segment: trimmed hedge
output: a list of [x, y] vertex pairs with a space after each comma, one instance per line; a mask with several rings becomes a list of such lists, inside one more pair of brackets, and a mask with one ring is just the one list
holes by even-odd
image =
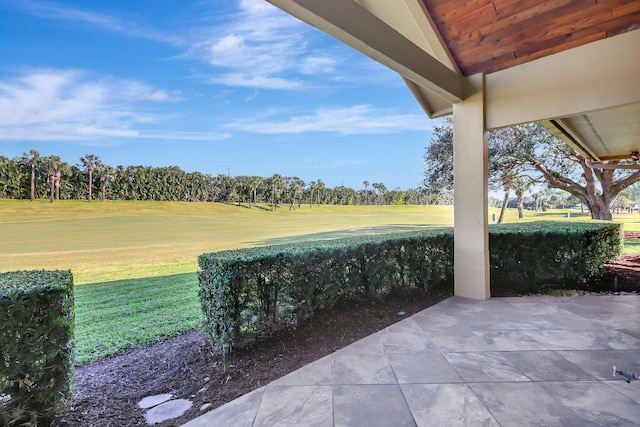
[[338, 300], [378, 296], [393, 292], [403, 292], [414, 289], [428, 290], [434, 286], [452, 282], [452, 268], [453, 242], [451, 229], [438, 229], [414, 233], [387, 234], [383, 236], [368, 236], [320, 242], [316, 241], [203, 254], [199, 258], [200, 299], [204, 317], [203, 329], [214, 343], [242, 346], [256, 335], [277, 330], [309, 317], [317, 310], [333, 306]]
[[598, 274], [604, 264], [620, 255], [623, 242], [623, 233], [622, 224], [607, 222], [555, 222], [541, 221], [528, 223], [495, 225], [489, 227], [491, 294], [495, 296], [516, 295], [541, 292], [547, 289], [584, 289], [589, 287], [588, 281]]
[[55, 415], [66, 407], [72, 396], [73, 382], [73, 346], [74, 312], [73, 277], [70, 271], [19, 271], [0, 274], [0, 360], [0, 425], [31, 426], [50, 425]]
[[[245, 345], [257, 335], [269, 333], [310, 317], [316, 310], [333, 306], [340, 299], [379, 297], [389, 293], [416, 290], [427, 291], [435, 287], [453, 285], [453, 228], [402, 233], [254, 248], [204, 254], [198, 257], [201, 307], [203, 312], [203, 329], [214, 344]], [[621, 224], [605, 223], [567, 223], [535, 222], [524, 224], [492, 225], [490, 231], [491, 292], [494, 296], [538, 292], [548, 287], [565, 288], [585, 284], [588, 279], [597, 273], [604, 263], [620, 254]]]

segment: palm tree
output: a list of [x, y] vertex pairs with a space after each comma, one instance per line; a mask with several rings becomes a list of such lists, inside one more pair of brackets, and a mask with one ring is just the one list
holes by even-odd
[[106, 188], [111, 182], [114, 178], [115, 170], [110, 166], [104, 166], [100, 174], [101, 192], [101, 201], [105, 202], [106, 196]]
[[368, 183], [370, 182], [366, 180], [362, 182], [365, 188], [365, 202], [364, 204], [366, 205], [368, 201], [368, 196], [367, 198], [368, 192], [368, 187], [370, 183]]
[[272, 189], [271, 196], [271, 210], [274, 211], [277, 207], [278, 198], [281, 190], [285, 183], [284, 178], [279, 174], [274, 174], [271, 178], [271, 185]]
[[250, 190], [249, 208], [253, 207], [252, 206], [252, 199], [254, 204], [257, 204], [257, 189], [263, 182], [263, 178], [258, 176], [250, 176], [252, 177], [248, 177], [248, 186]]
[[37, 150], [30, 150], [29, 154], [24, 153], [23, 157], [27, 159], [27, 163], [31, 166], [31, 181], [30, 194], [30, 198], [32, 202], [35, 200], [35, 168], [38, 160], [40, 156]]
[[50, 195], [50, 203], [54, 203], [54, 200], [59, 200], [60, 190], [59, 192], [60, 187], [60, 183], [61, 173], [55, 166], [51, 166], [49, 170]]
[[295, 205], [297, 199], [298, 201], [298, 207], [300, 207], [299, 199], [298, 198], [303, 191], [305, 184], [299, 177], [288, 178], [289, 182], [289, 192], [291, 203], [289, 211], [295, 210]]
[[517, 197], [517, 204], [518, 214], [519, 218], [523, 218], [523, 204], [524, 196], [525, 192], [529, 190], [533, 184], [533, 181], [529, 177], [525, 176], [520, 176], [513, 182], [515, 192]]
[[311, 181], [310, 184], [310, 195], [309, 199], [310, 207], [311, 209], [313, 205], [313, 199], [314, 193], [316, 186], [316, 181]]
[[323, 181], [319, 179], [318, 180], [316, 183], [317, 197], [317, 204], [319, 207], [320, 203], [320, 191], [325, 188], [325, 185]]
[[376, 204], [380, 204], [380, 201], [384, 202], [384, 194], [386, 193], [387, 189], [385, 185], [381, 183], [373, 183], [372, 185], [377, 191], [378, 189], [378, 195], [376, 200]]
[[86, 154], [85, 156], [80, 158], [81, 162], [85, 167], [88, 173], [88, 201], [91, 202], [92, 200], [93, 178], [93, 169], [101, 164], [99, 159], [97, 156], [90, 154]]

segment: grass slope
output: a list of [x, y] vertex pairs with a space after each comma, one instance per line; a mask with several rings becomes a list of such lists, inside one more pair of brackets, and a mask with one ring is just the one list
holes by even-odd
[[[263, 206], [249, 209], [245, 206], [202, 203], [146, 202], [98, 202], [62, 201], [51, 204], [46, 201], [28, 201], [0, 200], [0, 271], [27, 269], [72, 269], [76, 286], [76, 357], [78, 362], [94, 360], [132, 348], [140, 347], [197, 327], [200, 317], [197, 295], [197, 256], [205, 252], [234, 248], [283, 243], [297, 240], [337, 238], [353, 234], [386, 232], [453, 224], [453, 208], [438, 206], [305, 206], [290, 212], [286, 205], [273, 212]], [[518, 220], [516, 210], [507, 210], [507, 222], [545, 219], [567, 221], [575, 220], [576, 213], [567, 219], [568, 210], [537, 213], [527, 212], [524, 219]], [[640, 215], [617, 217], [625, 222], [625, 229], [640, 231]], [[634, 247], [629, 250], [640, 251], [640, 247]]]

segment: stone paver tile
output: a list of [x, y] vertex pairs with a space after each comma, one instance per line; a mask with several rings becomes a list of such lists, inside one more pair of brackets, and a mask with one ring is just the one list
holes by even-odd
[[332, 372], [333, 384], [397, 384], [397, 380], [385, 355], [365, 354], [356, 355], [346, 354], [335, 354], [333, 359]]
[[635, 349], [640, 348], [640, 341], [629, 335], [613, 330], [546, 330], [542, 331], [523, 331], [529, 336], [551, 350], [612, 350]]
[[609, 380], [624, 381], [623, 377], [613, 377], [613, 365], [619, 369], [624, 370], [632, 370], [636, 368], [640, 362], [640, 355], [638, 351], [628, 350], [617, 350], [599, 351], [560, 351], [556, 353], [578, 366], [600, 380]]
[[401, 387], [417, 425], [421, 427], [437, 426], [448, 427], [468, 426], [491, 427], [500, 427], [497, 422], [467, 385], [463, 384], [403, 384]]
[[[585, 313], [585, 316], [589, 316], [589, 313], [607, 313], [637, 315], [638, 313], [638, 306], [640, 303], [640, 296], [634, 295], [636, 296], [627, 295], [620, 298], [604, 296], [597, 296], [592, 300], [588, 299], [578, 301], [574, 301], [568, 309], [572, 310], [577, 304], [584, 309], [587, 308], [592, 310]], [[586, 300], [589, 304], [585, 304]], [[602, 300], [603, 297], [606, 299]]]
[[611, 380], [613, 381], [605, 381], [604, 383], [611, 387], [620, 393], [623, 394], [638, 404], [640, 404], [640, 383], [638, 382], [627, 383], [624, 381]]
[[288, 426], [295, 427], [301, 426], [316, 427], [333, 427], [332, 393], [331, 386], [267, 386], [264, 396], [256, 417], [253, 427], [284, 427]]
[[640, 319], [639, 321], [635, 323], [634, 328], [628, 329], [623, 329], [619, 331], [633, 337], [639, 340], [640, 340]]
[[262, 387], [247, 394], [186, 423], [181, 427], [200, 427], [223, 426], [246, 427], [251, 427], [253, 423], [264, 394], [266, 388]]
[[590, 320], [587, 325], [577, 329], [631, 329], [640, 327], [640, 314], [616, 313], [593, 313], [585, 316]]
[[564, 407], [572, 410], [574, 425], [617, 426], [640, 425], [640, 405], [623, 394], [612, 391], [608, 385], [600, 382], [545, 382], [540, 384], [545, 393]]
[[575, 424], [573, 418], [573, 411], [563, 408], [540, 387], [540, 383], [524, 382], [515, 382], [511, 383], [478, 383], [468, 384], [471, 389], [501, 426], [536, 427], [544, 426], [549, 427], [585, 426], [583, 424]]
[[384, 354], [384, 350], [380, 342], [380, 337], [385, 332], [381, 331], [376, 333], [355, 342], [335, 352], [335, 354]]
[[508, 360], [500, 353], [494, 352], [483, 352], [481, 353], [445, 353], [444, 355], [465, 382], [499, 382], [530, 381], [530, 379], [524, 375]]
[[389, 326], [383, 330], [388, 332], [405, 331], [420, 331], [422, 330], [415, 320], [413, 316], [411, 316]]
[[472, 352], [493, 351], [492, 347], [483, 339], [474, 334], [473, 331], [465, 327], [460, 326], [454, 330], [439, 332], [429, 332], [428, 335], [431, 341], [437, 346], [436, 349], [440, 352]]
[[473, 333], [484, 340], [494, 351], [506, 351], [529, 350], [546, 350], [546, 347], [521, 331], [482, 331], [474, 330]]
[[558, 313], [545, 315], [531, 314], [524, 314], [504, 321], [510, 324], [516, 329], [525, 331], [532, 330], [544, 330], [555, 329], [562, 330], [585, 329], [601, 329], [603, 326], [599, 321], [591, 319], [568, 312], [565, 314]]
[[463, 323], [452, 313], [440, 313], [427, 311], [423, 311], [413, 316], [412, 318], [417, 325], [423, 330], [429, 332], [439, 332], [456, 329]]
[[282, 377], [271, 383], [271, 385], [332, 385], [332, 364], [333, 356], [329, 355], [324, 357]]
[[419, 329], [404, 329], [400, 330], [396, 329], [394, 330], [389, 330], [385, 333], [381, 334], [380, 339], [380, 343], [385, 353], [407, 353], [430, 352], [435, 352], [440, 349], [432, 342], [427, 333]]
[[399, 384], [418, 383], [424, 384], [443, 383], [457, 383], [462, 382], [461, 378], [452, 366], [442, 354], [434, 353], [419, 353], [415, 354], [389, 354], [389, 360], [398, 380]]
[[553, 351], [518, 351], [502, 353], [503, 355], [514, 366], [525, 375], [533, 381], [594, 381], [596, 378], [578, 366], [570, 362], [559, 354]]
[[412, 427], [416, 425], [399, 385], [342, 385], [334, 387], [333, 393], [334, 405], [334, 417], [335, 427], [387, 427], [391, 426], [398, 427]]

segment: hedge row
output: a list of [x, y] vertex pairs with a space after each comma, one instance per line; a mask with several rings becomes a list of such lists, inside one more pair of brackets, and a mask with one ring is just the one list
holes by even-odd
[[623, 241], [622, 224], [591, 222], [585, 223], [575, 222], [554, 222], [543, 221], [519, 224], [492, 225], [489, 229], [491, 292], [492, 296], [519, 295], [529, 293], [536, 293], [549, 289], [585, 289], [589, 287], [589, 280], [598, 274], [606, 262], [615, 258], [620, 254]]
[[0, 274], [0, 352], [0, 425], [31, 426], [45, 426], [50, 424], [57, 413], [64, 409], [72, 397], [73, 381], [73, 344], [74, 312], [73, 277], [70, 271], [18, 271]]
[[316, 310], [333, 306], [338, 300], [377, 296], [392, 292], [401, 292], [417, 288], [425, 290], [442, 283], [452, 283], [452, 266], [450, 261], [453, 253], [452, 230], [439, 229], [416, 233], [405, 233], [380, 236], [368, 236], [320, 242], [310, 242], [203, 254], [199, 258], [200, 299], [204, 317], [203, 329], [217, 344], [227, 343], [241, 346], [257, 334], [273, 331], [311, 316]]
[[[438, 285], [451, 286], [453, 275], [453, 229], [431, 229], [423, 231], [264, 247], [204, 254], [199, 257], [200, 300], [204, 318], [203, 329], [214, 343], [244, 346], [256, 335], [269, 333], [311, 316], [316, 310], [330, 307], [341, 299], [372, 297], [415, 289], [426, 291]], [[560, 223], [540, 222], [521, 225], [490, 226], [491, 288], [493, 295], [536, 292], [546, 287], [572, 287], [584, 283], [601, 268], [602, 264], [619, 253], [621, 242], [621, 225], [609, 223]]]

